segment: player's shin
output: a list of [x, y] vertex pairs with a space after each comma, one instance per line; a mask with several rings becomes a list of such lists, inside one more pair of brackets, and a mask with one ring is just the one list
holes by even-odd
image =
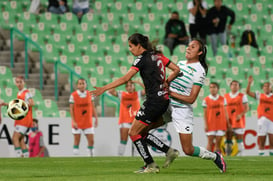
[[156, 137], [153, 135], [149, 133], [142, 139], [146, 142], [146, 143], [159, 150], [165, 153], [167, 153], [170, 147], [164, 143]]
[[143, 159], [145, 163], [150, 164], [154, 162], [154, 161], [150, 153], [149, 152], [146, 142], [144, 141], [143, 140], [141, 135], [137, 135], [133, 136], [130, 136], [130, 137], [137, 149], [139, 153]]

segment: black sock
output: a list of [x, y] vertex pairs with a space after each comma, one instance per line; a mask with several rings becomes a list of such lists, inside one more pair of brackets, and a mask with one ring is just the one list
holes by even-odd
[[167, 153], [170, 147], [164, 143], [156, 137], [153, 135], [149, 133], [148, 133], [146, 137], [144, 139], [145, 142], [153, 147], [154, 147], [159, 150], [165, 153]]
[[141, 138], [139, 139], [138, 139], [134, 141], [133, 142], [142, 158], [143, 158], [144, 162], [147, 164], [153, 163], [154, 161], [150, 153], [149, 152], [147, 145], [143, 139]]

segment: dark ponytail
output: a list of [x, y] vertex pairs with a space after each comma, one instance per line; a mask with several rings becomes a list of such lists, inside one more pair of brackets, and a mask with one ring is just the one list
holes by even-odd
[[135, 33], [131, 35], [128, 39], [128, 41], [129, 41], [136, 46], [136, 45], [140, 44], [142, 47], [148, 51], [154, 51], [154, 50], [151, 43], [150, 42], [148, 37], [143, 35], [139, 33]]
[[202, 53], [203, 54], [199, 55], [199, 61], [201, 65], [202, 65], [205, 70], [205, 71], [207, 75], [208, 70], [208, 66], [206, 62], [206, 58], [207, 50], [206, 46], [202, 40], [198, 39], [193, 39], [197, 41], [198, 41], [200, 49], [199, 47], [199, 51], [202, 51]]

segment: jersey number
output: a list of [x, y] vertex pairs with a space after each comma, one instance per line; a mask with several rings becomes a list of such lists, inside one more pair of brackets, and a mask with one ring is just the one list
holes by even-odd
[[161, 80], [165, 80], [165, 67], [162, 61], [163, 60], [158, 59], [160, 60], [157, 60], [157, 65], [159, 68], [161, 72], [160, 73], [160, 77], [163, 79]]

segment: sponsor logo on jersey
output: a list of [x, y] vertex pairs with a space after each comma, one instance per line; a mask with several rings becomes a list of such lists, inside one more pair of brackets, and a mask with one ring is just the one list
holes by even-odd
[[137, 65], [140, 60], [138, 57], [137, 60], [136, 58], [133, 64], [135, 67]]

